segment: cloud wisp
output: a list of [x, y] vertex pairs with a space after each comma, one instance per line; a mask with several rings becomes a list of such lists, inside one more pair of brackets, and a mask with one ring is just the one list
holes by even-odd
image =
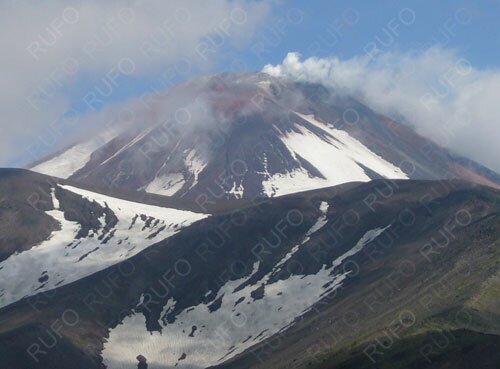
[[[242, 45], [251, 40], [259, 25], [266, 20], [271, 11], [269, 2], [238, 0], [212, 0], [209, 7], [203, 0], [163, 0], [104, 1], [54, 0], [46, 2], [31, 0], [8, 0], [0, 3], [0, 44], [4, 50], [0, 75], [0, 109], [2, 116], [0, 143], [0, 165], [11, 163], [17, 156], [32, 161], [40, 153], [62, 141], [75, 128], [69, 126], [67, 117], [86, 111], [101, 110], [104, 101], [120, 89], [120, 80], [130, 78], [144, 81], [151, 78], [169, 80], [188, 77], [194, 68], [209, 68], [216, 63], [224, 47]], [[74, 95], [77, 90], [80, 111], [71, 111]]]
[[467, 59], [461, 57], [456, 51], [438, 47], [434, 47], [427, 50], [418, 52], [386, 52], [375, 55], [364, 55], [343, 60], [336, 57], [322, 58], [313, 57], [301, 60], [300, 54], [293, 52], [289, 53], [280, 65], [266, 65], [262, 71], [275, 76], [284, 76], [295, 80], [326, 84], [337, 93], [354, 96], [375, 110], [392, 118], [413, 126], [419, 133], [452, 150], [457, 153], [471, 158], [500, 173], [500, 147], [497, 142], [500, 135], [500, 105], [496, 96], [500, 88], [500, 70], [488, 70], [475, 68]]

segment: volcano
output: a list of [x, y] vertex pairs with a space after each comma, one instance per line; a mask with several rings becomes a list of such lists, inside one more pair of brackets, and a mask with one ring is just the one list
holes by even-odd
[[0, 369], [191, 369], [306, 368], [310, 369], [373, 368], [498, 368], [500, 340], [499, 280], [500, 182], [498, 174], [470, 160], [457, 155], [423, 137], [409, 127], [377, 113], [353, 97], [341, 95], [318, 84], [304, 84], [261, 73], [225, 73], [184, 82], [166, 91], [145, 96], [127, 120], [90, 130], [85, 137], [23, 169], [0, 169]]

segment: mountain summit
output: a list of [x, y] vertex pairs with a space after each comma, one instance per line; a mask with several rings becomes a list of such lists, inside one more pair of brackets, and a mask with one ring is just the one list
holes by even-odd
[[452, 154], [445, 149], [422, 137], [409, 128], [375, 112], [354, 98], [337, 94], [320, 85], [293, 82], [283, 77], [273, 77], [263, 73], [225, 73], [181, 83], [164, 94], [152, 95], [141, 108], [140, 118], [120, 127], [115, 127], [114, 133], [101, 132], [33, 165], [32, 170], [94, 186], [118, 189], [136, 190], [163, 195], [196, 199], [202, 202], [215, 199], [270, 197], [350, 182], [382, 178], [401, 179], [431, 179], [460, 178], [495, 187], [499, 186], [500, 180], [497, 174], [471, 161]]

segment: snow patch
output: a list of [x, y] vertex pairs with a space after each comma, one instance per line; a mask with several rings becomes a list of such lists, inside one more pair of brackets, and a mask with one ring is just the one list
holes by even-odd
[[145, 191], [149, 193], [152, 193], [167, 196], [172, 196], [183, 188], [185, 181], [184, 176], [180, 173], [171, 173], [173, 174], [161, 175], [156, 178], [150, 183], [146, 186]]
[[237, 186], [236, 181], [234, 181], [233, 184], [232, 188], [227, 192], [235, 196], [235, 198], [240, 199], [242, 198], [244, 193], [244, 189], [243, 185], [241, 181], [240, 182]]
[[[219, 364], [233, 357], [254, 345], [289, 327], [295, 319], [311, 309], [311, 307], [323, 297], [340, 287], [347, 274], [335, 270], [344, 260], [360, 251], [365, 245], [372, 241], [388, 227], [369, 230], [353, 248], [335, 260], [330, 268], [324, 267], [315, 275], [294, 275], [285, 280], [268, 283], [269, 274], [253, 285], [248, 285], [241, 289], [236, 289], [258, 271], [259, 263], [255, 263], [252, 273], [246, 277], [226, 283], [220, 290], [217, 297], [221, 297], [221, 306], [211, 313], [207, 305], [203, 303], [185, 310], [178, 315], [173, 323], [166, 323], [162, 315], [159, 322], [162, 327], [162, 332], [148, 332], [145, 327], [145, 318], [139, 312], [126, 317], [122, 324], [111, 330], [109, 338], [104, 345], [103, 356], [104, 362], [109, 369], [135, 369], [137, 366], [136, 355], [141, 354], [147, 358], [150, 366], [159, 369], [171, 368], [175, 366], [181, 369], [200, 369]], [[251, 296], [252, 291], [259, 285], [264, 285], [264, 296], [260, 299], [254, 300]], [[162, 314], [164, 314], [174, 306], [176, 302], [170, 299]]]
[[200, 157], [195, 149], [189, 151], [185, 159], [185, 164], [189, 171], [193, 176], [193, 181], [191, 185], [190, 184], [190, 189], [194, 187], [198, 183], [198, 179], [199, 175], [207, 165], [207, 162]]
[[114, 133], [107, 133], [96, 138], [73, 146], [59, 155], [29, 169], [31, 170], [40, 173], [56, 177], [67, 179], [77, 171], [85, 166], [90, 161], [92, 153], [97, 150], [116, 136]]
[[262, 181], [263, 192], [266, 196], [271, 197], [300, 192], [316, 188], [321, 188], [329, 186], [328, 181], [318, 177], [312, 177], [304, 168], [298, 168], [293, 171], [285, 173], [277, 173], [270, 176]]
[[299, 244], [294, 246], [285, 256], [282, 260], [279, 261], [273, 269], [269, 276], [280, 270], [283, 265], [305, 244], [310, 240], [311, 235], [317, 232], [326, 225], [327, 221], [327, 212], [329, 207], [328, 202], [322, 201], [320, 205], [320, 210], [322, 214], [313, 225], [306, 233], [303, 239]]
[[300, 117], [313, 125], [316, 129], [321, 130], [321, 135], [301, 125], [295, 125], [296, 131], [284, 134], [281, 139], [294, 158], [300, 157], [305, 159], [321, 173], [324, 178], [312, 176], [305, 168], [300, 167], [291, 172], [274, 174], [263, 182], [263, 192], [268, 196], [278, 196], [301, 191], [337, 185], [344, 183], [355, 181], [367, 182], [370, 178], [363, 168], [363, 166], [386, 178], [397, 179], [409, 179], [403, 171], [370, 150], [359, 141], [350, 136], [346, 131], [336, 129], [316, 120], [313, 116], [295, 113]]
[[323, 201], [322, 201], [320, 205], [320, 211], [322, 212], [322, 216], [318, 218], [316, 222], [306, 234], [307, 237], [310, 236], [320, 230], [327, 222], [327, 213], [329, 206], [327, 202]]
[[[60, 229], [53, 232], [47, 240], [29, 250], [12, 255], [0, 264], [0, 308], [26, 297], [62, 286], [92, 274], [129, 258], [150, 246], [177, 233], [183, 228], [209, 215], [143, 204], [120, 199], [65, 185], [59, 185], [61, 189], [75, 193], [90, 201], [95, 201], [104, 208], [109, 208], [118, 219], [118, 223], [111, 230], [105, 230], [106, 216], [99, 217], [101, 228], [94, 232], [90, 232], [86, 238], [75, 239], [81, 228], [79, 223], [66, 220], [63, 211], [59, 210], [60, 205], [55, 195], [55, 189], [52, 189], [52, 197], [55, 209], [46, 212], [60, 224]], [[39, 282], [40, 277], [45, 272], [48, 277], [47, 281]]]
[[60, 206], [59, 200], [57, 198], [55, 192], [55, 188], [52, 188], [51, 191], [51, 195], [53, 206], [55, 210], [59, 210]]

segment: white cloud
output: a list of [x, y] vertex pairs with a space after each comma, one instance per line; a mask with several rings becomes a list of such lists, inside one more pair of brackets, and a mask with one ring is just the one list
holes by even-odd
[[266, 65], [262, 70], [272, 75], [286, 76], [296, 80], [322, 83], [332, 88], [337, 92], [355, 96], [376, 111], [414, 126], [419, 133], [460, 154], [466, 156], [500, 172], [500, 146], [498, 142], [500, 135], [500, 105], [498, 101], [498, 91], [500, 91], [500, 70], [475, 69], [467, 59], [460, 57], [456, 51], [435, 47], [422, 52], [409, 52], [403, 53], [391, 52], [381, 53], [372, 58], [366, 55], [344, 60], [335, 57], [327, 58], [312, 57], [302, 61], [298, 53], [289, 53], [280, 65]]
[[[189, 68], [200, 65], [207, 68], [217, 60], [218, 52], [227, 45], [236, 46], [251, 38], [257, 28], [271, 12], [271, 5], [267, 2], [244, 0], [212, 0], [208, 3], [202, 0], [112, 0], [108, 1], [92, 0], [85, 1], [75, 0], [0, 0], [0, 45], [2, 49], [2, 67], [0, 71], [0, 110], [2, 114], [0, 126], [0, 165], [9, 162], [13, 157], [29, 150], [30, 140], [44, 141], [45, 147], [60, 139], [65, 129], [53, 128], [68, 109], [68, 91], [74, 91], [75, 86], [83, 80], [90, 81], [96, 88], [88, 92], [104, 95], [111, 89], [118, 89], [118, 75], [131, 75], [135, 78], [149, 77], [163, 74], [179, 73], [180, 67], [187, 76]], [[87, 100], [92, 107], [93, 101], [90, 95]], [[174, 67], [166, 72], [168, 66]]]

